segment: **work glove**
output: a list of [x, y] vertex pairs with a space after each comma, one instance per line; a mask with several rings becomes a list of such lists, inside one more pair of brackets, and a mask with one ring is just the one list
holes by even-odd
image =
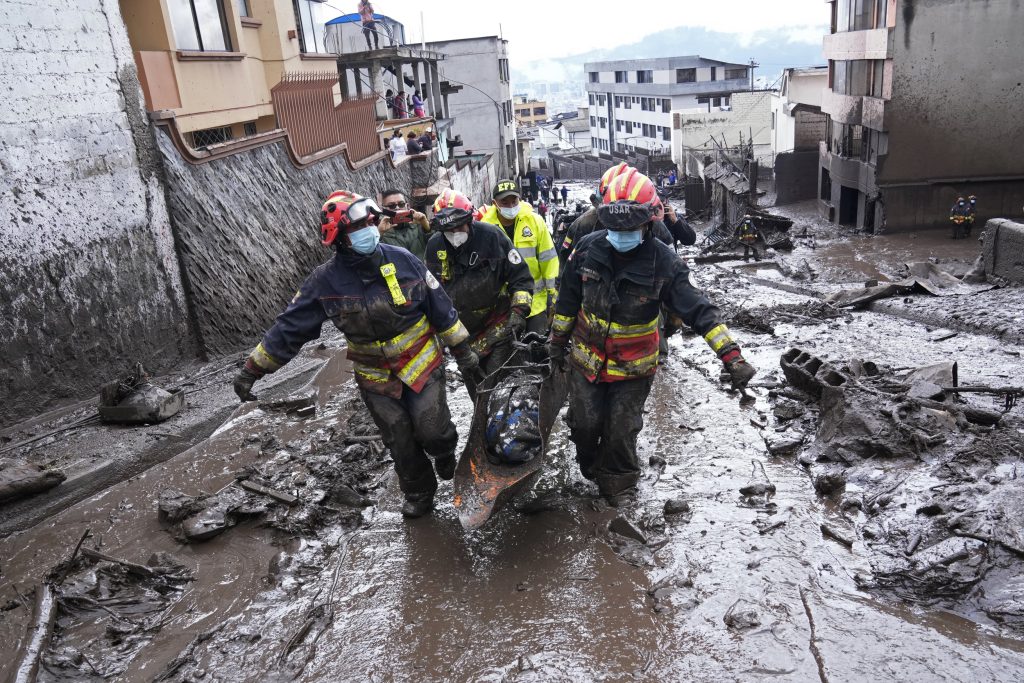
[[744, 390], [756, 373], [756, 369], [740, 356], [738, 358], [725, 363], [725, 368], [730, 377], [733, 390]]
[[566, 344], [559, 343], [554, 341], [549, 341], [546, 346], [550, 371], [553, 375], [557, 371], [564, 371], [566, 368], [566, 360], [567, 348]]
[[469, 347], [468, 343], [464, 342], [457, 345], [451, 349], [456, 361], [457, 366], [464, 379], [468, 379], [475, 384], [481, 384], [486, 377], [480, 366], [479, 356]]
[[257, 400], [257, 396], [251, 392], [251, 390], [255, 382], [261, 376], [251, 371], [248, 367], [243, 367], [234, 380], [233, 385], [234, 391], [242, 402]]
[[519, 309], [513, 308], [509, 314], [508, 323], [508, 327], [511, 335], [517, 339], [521, 337], [527, 325], [526, 317]]

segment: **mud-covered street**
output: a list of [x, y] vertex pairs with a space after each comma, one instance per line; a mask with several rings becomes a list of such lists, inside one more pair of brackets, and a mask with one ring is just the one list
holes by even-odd
[[[451, 483], [442, 482], [435, 515], [406, 521], [393, 471], [355, 392], [339, 335], [308, 346], [276, 386], [264, 388], [260, 402], [238, 405], [228, 385], [235, 367], [230, 358], [184, 372], [176, 381], [203, 374], [184, 414], [158, 426], [123, 429], [87, 425], [18, 449], [35, 462], [107, 457], [120, 449], [142, 451], [139, 434], [161, 432], [180, 442], [215, 416], [216, 428], [172, 457], [99, 490], [58, 513], [0, 540], [0, 652], [13, 662], [32, 633], [33, 588], [47, 575], [55, 586], [53, 639], [42, 651], [39, 680], [329, 681], [342, 680], [1019, 680], [1024, 670], [1024, 507], [1021, 487], [1024, 421], [1000, 394], [941, 392], [943, 386], [1021, 387], [1021, 346], [993, 336], [949, 329], [939, 318], [929, 325], [884, 313], [832, 307], [796, 291], [832, 292], [873, 278], [896, 279], [903, 261], [933, 259], [965, 272], [977, 248], [931, 236], [847, 240], [809, 223], [814, 237], [798, 238], [792, 254], [771, 255], [754, 269], [730, 260], [693, 265], [696, 282], [727, 310], [749, 360], [760, 370], [745, 401], [719, 379], [720, 364], [693, 335], [674, 336], [648, 402], [639, 450], [646, 465], [637, 507], [615, 510], [579, 474], [563, 420], [559, 418], [542, 479], [475, 533], [463, 531], [451, 503]], [[472, 407], [452, 364], [447, 373], [452, 411], [464, 441]], [[814, 277], [787, 277], [775, 258], [807, 264]], [[948, 299], [996, 294], [981, 285]]]

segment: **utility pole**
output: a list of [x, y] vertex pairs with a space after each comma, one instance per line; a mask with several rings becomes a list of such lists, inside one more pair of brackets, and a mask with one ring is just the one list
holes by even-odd
[[750, 58], [748, 65], [750, 69], [750, 91], [752, 92], [754, 89], [754, 69], [760, 65], [753, 59], [755, 58]]

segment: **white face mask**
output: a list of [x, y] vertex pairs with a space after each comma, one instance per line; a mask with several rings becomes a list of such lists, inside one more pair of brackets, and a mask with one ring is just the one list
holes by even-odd
[[458, 232], [450, 231], [444, 233], [445, 238], [455, 247], [460, 247], [468, 241], [469, 237], [468, 232]]
[[509, 220], [515, 219], [518, 214], [519, 210], [519, 206], [518, 204], [512, 207], [498, 207], [498, 210], [501, 216], [506, 219]]

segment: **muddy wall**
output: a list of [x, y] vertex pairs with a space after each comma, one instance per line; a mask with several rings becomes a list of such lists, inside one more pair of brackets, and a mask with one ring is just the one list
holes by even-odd
[[1016, 222], [1005, 219], [993, 219], [986, 222], [982, 252], [986, 275], [1024, 285], [1024, 222]]
[[1021, 75], [1021, 28], [1024, 24], [1024, 5], [1017, 0], [984, 1], [970, 0], [901, 0], [897, 5], [892, 47], [893, 63], [891, 98], [885, 105], [884, 121], [890, 140], [888, 154], [878, 162], [878, 185], [925, 180], [1009, 176], [1024, 177], [1024, 169], [1019, 152], [1019, 141], [1024, 131], [1024, 88]]
[[776, 156], [774, 170], [775, 175], [776, 205], [782, 205], [809, 199], [814, 199], [817, 195], [817, 187], [819, 164], [818, 151], [806, 151], [781, 153]]
[[202, 349], [209, 354], [223, 354], [254, 346], [312, 269], [333, 255], [319, 243], [319, 212], [323, 199], [334, 189], [347, 189], [376, 197], [379, 192], [391, 186], [411, 192], [411, 165], [407, 159], [396, 167], [386, 158], [354, 171], [341, 154], [300, 169], [292, 163], [282, 141], [197, 165], [187, 163], [176, 150], [169, 136], [160, 131], [157, 138], [166, 171], [170, 214], [175, 227], [184, 276], [188, 287]]
[[881, 226], [884, 219], [886, 233], [906, 231], [923, 228], [949, 229], [949, 211], [958, 196], [976, 195], [978, 199], [977, 225], [982, 225], [990, 219], [1001, 217], [1022, 217], [1024, 210], [1024, 181], [966, 182], [880, 187], [881, 201], [877, 207], [882, 214], [874, 223]]
[[0, 0], [0, 89], [0, 169], [0, 383], [0, 425], [37, 412], [65, 399], [88, 397], [122, 365], [138, 359], [150, 370], [161, 371], [193, 348], [186, 321], [184, 299], [153, 142], [141, 103], [141, 93], [117, 0], [85, 0], [70, 4], [53, 0], [25, 3]]

